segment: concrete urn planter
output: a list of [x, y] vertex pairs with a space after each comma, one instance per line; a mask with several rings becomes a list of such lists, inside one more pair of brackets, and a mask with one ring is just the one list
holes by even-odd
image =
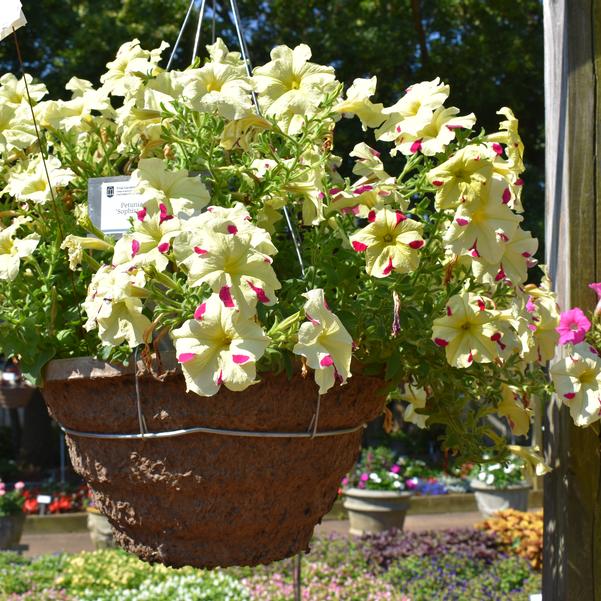
[[498, 489], [487, 485], [478, 480], [473, 480], [470, 485], [474, 491], [477, 505], [480, 512], [486, 519], [492, 516], [497, 512], [508, 509], [514, 509], [522, 511], [527, 511], [528, 507], [528, 497], [532, 486], [528, 483], [513, 485], [502, 489]]
[[[97, 508], [109, 519], [117, 544], [145, 560], [177, 567], [188, 565], [205, 568], [268, 563], [308, 550], [314, 527], [333, 506], [340, 482], [359, 456], [363, 425], [377, 416], [384, 406], [381, 379], [355, 373], [346, 386], [337, 386], [321, 398], [317, 432], [343, 430], [341, 435], [305, 437], [316, 411], [317, 387], [312, 378], [303, 378], [300, 372], [293, 374], [262, 374], [261, 382], [242, 392], [232, 392], [223, 387], [215, 396], [207, 398], [188, 393], [174, 353], [162, 353], [161, 375], [148, 373], [141, 361], [137, 363], [141, 411], [149, 433], [166, 433], [199, 427], [241, 432], [237, 435], [195, 431], [178, 436], [141, 438], [133, 360], [128, 367], [110, 365], [90, 358], [51, 361], [47, 368], [43, 394], [52, 416], [63, 426], [80, 434], [67, 434], [66, 438], [72, 465], [91, 487]], [[137, 437], [126, 439], [110, 439], [84, 436], [80, 433], [130, 434]], [[247, 436], [244, 432], [302, 433], [303, 437]]]
[[26, 517], [24, 513], [0, 517], [0, 550], [7, 550], [16, 548], [20, 542]]
[[116, 546], [113, 535], [113, 531], [108, 518], [98, 511], [93, 508], [87, 508], [87, 527], [93, 544], [96, 550], [112, 548]]
[[409, 508], [412, 492], [403, 492], [389, 491], [367, 490], [355, 488], [345, 489], [343, 504], [348, 513], [350, 524], [350, 534], [359, 536], [367, 533], [380, 532], [393, 528], [402, 530], [407, 512]]

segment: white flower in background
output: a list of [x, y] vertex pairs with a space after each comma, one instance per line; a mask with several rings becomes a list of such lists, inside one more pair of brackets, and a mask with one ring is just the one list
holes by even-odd
[[494, 177], [485, 183], [478, 183], [480, 190], [471, 200], [460, 205], [455, 214], [449, 228], [443, 237], [448, 249], [457, 255], [468, 254], [475, 258], [481, 258], [489, 264], [499, 265], [504, 252], [504, 246], [499, 242], [509, 242], [516, 232], [519, 223], [524, 219], [510, 210], [503, 201], [503, 192], [507, 189], [506, 182], [500, 178]]
[[258, 251], [252, 245], [252, 235], [240, 233], [231, 227], [231, 233], [219, 233], [203, 227], [190, 236], [184, 235], [173, 240], [176, 259], [188, 269], [188, 282], [193, 287], [206, 283], [218, 294], [225, 307], [238, 309], [246, 315], [254, 314], [257, 302], [270, 306], [277, 302], [275, 291], [281, 287], [271, 264], [272, 260], [269, 256]]
[[364, 131], [368, 128], [374, 128], [380, 125], [384, 119], [382, 112], [383, 106], [381, 103], [375, 104], [369, 98], [375, 94], [377, 82], [377, 78], [375, 76], [370, 79], [355, 79], [353, 83], [346, 92], [346, 99], [342, 101], [333, 107], [334, 111], [349, 117], [356, 115], [360, 120]]
[[418, 413], [415, 409], [421, 409], [425, 408], [427, 400], [427, 394], [423, 388], [415, 388], [414, 386], [407, 384], [400, 396], [401, 400], [408, 402], [403, 415], [403, 418], [405, 422], [414, 424], [421, 429], [427, 428], [427, 423], [429, 416]]
[[113, 265], [154, 265], [159, 272], [165, 271], [169, 263], [169, 254], [172, 249], [172, 240], [178, 235], [182, 228], [181, 221], [169, 213], [165, 204], [160, 204], [158, 210], [151, 212], [144, 208], [137, 212], [137, 216], [133, 221], [133, 231], [126, 234], [116, 242], [114, 250]]
[[515, 387], [502, 384], [502, 400], [496, 409], [497, 414], [502, 417], [506, 417], [508, 421], [513, 434], [516, 436], [524, 436], [528, 434], [532, 414], [532, 410], [525, 406], [523, 401], [518, 391]]
[[383, 115], [388, 116], [385, 122], [376, 132], [376, 139], [391, 142], [397, 139], [405, 126], [415, 128], [415, 124], [420, 124], [431, 119], [432, 113], [441, 107], [448, 97], [450, 90], [449, 86], [440, 82], [440, 77], [434, 80], [421, 82], [410, 86], [396, 104], [382, 110]]
[[84, 327], [89, 331], [97, 328], [100, 340], [106, 345], [117, 346], [125, 341], [132, 349], [144, 341], [144, 334], [151, 324], [150, 320], [142, 313], [143, 307], [142, 298], [146, 296], [145, 286], [145, 273], [140, 269], [127, 264], [118, 267], [104, 265], [99, 269], [90, 282], [86, 299], [82, 305], [88, 318]]
[[335, 73], [333, 68], [309, 62], [311, 51], [307, 45], [301, 44], [292, 49], [286, 46], [278, 46], [271, 51], [271, 61], [254, 69], [253, 77], [259, 96], [260, 107], [265, 116], [274, 118], [291, 134], [299, 132], [307, 116], [313, 115], [323, 98], [324, 94], [332, 90], [335, 84]]
[[473, 362], [486, 363], [492, 362], [499, 358], [502, 343], [502, 334], [496, 322], [495, 312], [486, 308], [486, 301], [481, 297], [468, 291], [450, 297], [446, 307], [446, 315], [434, 320], [432, 338], [436, 345], [444, 347], [448, 363], [454, 367], [463, 368], [469, 367]]
[[217, 393], [222, 385], [233, 391], [241, 391], [256, 383], [256, 363], [264, 353], [270, 340], [259, 325], [251, 318], [242, 316], [239, 312], [225, 307], [220, 298], [215, 293], [197, 308], [194, 319], [188, 320], [171, 334], [175, 344], [177, 358], [182, 367], [188, 390], [203, 396], [211, 396]]
[[557, 395], [561, 402], [569, 408], [571, 416], [576, 426], [585, 427], [601, 419], [601, 359], [595, 350], [586, 343], [576, 345], [570, 355], [554, 363], [550, 369], [550, 373]]
[[135, 39], [125, 43], [119, 48], [115, 60], [107, 63], [107, 72], [101, 76], [100, 80], [105, 90], [113, 96], [124, 96], [135, 93], [142, 84], [145, 77], [156, 75], [163, 50], [170, 45], [162, 41], [160, 47], [151, 51], [147, 51], [141, 48], [139, 40]]
[[26, 80], [29, 90], [30, 96], [34, 104], [40, 101], [48, 92], [46, 86], [42, 83], [33, 83], [33, 79], [31, 75], [25, 74], [25, 81], [22, 76], [19, 80], [12, 73], [8, 73], [0, 77], [0, 104], [9, 104], [17, 106], [23, 103], [28, 104], [25, 82]]
[[67, 186], [76, 176], [70, 169], [63, 169], [60, 160], [50, 155], [46, 160], [46, 167], [48, 171], [48, 178], [40, 153], [31, 158], [20, 171], [10, 170], [7, 184], [1, 193], [9, 194], [19, 201], [29, 201], [43, 205], [52, 199], [52, 191], [48, 183], [49, 176], [53, 190]]
[[66, 236], [61, 245], [61, 249], [67, 250], [69, 259], [69, 265], [70, 269], [75, 271], [82, 262], [85, 249], [86, 250], [102, 250], [107, 251], [112, 249], [113, 245], [103, 240], [93, 237], [82, 237], [69, 234]]
[[427, 173], [427, 180], [436, 187], [435, 206], [437, 210], [453, 209], [465, 202], [469, 202], [480, 193], [480, 184], [487, 182], [491, 178], [493, 171], [493, 161], [496, 155], [492, 150], [483, 145], [470, 145], [456, 151], [450, 158]]
[[324, 394], [338, 382], [343, 385], [351, 375], [350, 370], [353, 342], [351, 336], [338, 318], [331, 312], [326, 303], [323, 289], [315, 289], [303, 294], [307, 301], [304, 305], [305, 316], [308, 320], [300, 326], [298, 334], [298, 342], [293, 349], [293, 353], [305, 357], [310, 368], [315, 369], [315, 380], [319, 387], [319, 393]]
[[366, 270], [369, 275], [379, 278], [388, 277], [392, 272], [407, 273], [415, 270], [419, 263], [419, 250], [425, 245], [421, 233], [424, 225], [408, 218], [400, 211], [384, 208], [377, 211], [373, 211], [369, 218], [370, 224], [349, 237], [354, 250], [358, 252], [365, 252], [366, 258]]
[[30, 234], [21, 239], [16, 237], [18, 229], [31, 219], [23, 217], [16, 217], [10, 225], [0, 230], [0, 280], [5, 280], [12, 281], [17, 277], [22, 259], [32, 255], [40, 240], [39, 234]]
[[440, 107], [428, 117], [424, 116], [421, 120], [413, 120], [408, 123], [401, 124], [401, 131], [394, 140], [395, 146], [390, 153], [393, 157], [398, 150], [405, 155], [411, 155], [420, 152], [427, 156], [432, 156], [444, 152], [446, 148], [455, 138], [457, 129], [471, 129], [476, 121], [474, 113], [458, 117], [459, 109], [455, 107], [444, 108]]
[[161, 204], [166, 205], [168, 213], [180, 218], [199, 214], [204, 207], [208, 204], [210, 197], [207, 189], [198, 176], [189, 176], [188, 170], [168, 171], [165, 162], [158, 158], [140, 159], [137, 169], [132, 174], [131, 183], [136, 186], [136, 192], [140, 193], [145, 207], [150, 211], [158, 211]]

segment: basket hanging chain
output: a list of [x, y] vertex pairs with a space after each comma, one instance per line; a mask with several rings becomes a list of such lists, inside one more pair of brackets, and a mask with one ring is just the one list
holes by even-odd
[[191, 0], [186, 13], [185, 17], [181, 26], [177, 37], [169, 58], [166, 68], [167, 72], [170, 68], [173, 60], [180, 43], [182, 36], [187, 24], [196, 0]]

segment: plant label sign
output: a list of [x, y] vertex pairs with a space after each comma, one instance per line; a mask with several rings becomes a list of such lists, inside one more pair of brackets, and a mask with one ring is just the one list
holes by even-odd
[[136, 216], [136, 212], [142, 208], [143, 202], [141, 195], [135, 192], [135, 187], [129, 176], [117, 176], [113, 177], [93, 178], [88, 180], [88, 198], [89, 216], [93, 224], [104, 233], [120, 235], [131, 228], [130, 218]]

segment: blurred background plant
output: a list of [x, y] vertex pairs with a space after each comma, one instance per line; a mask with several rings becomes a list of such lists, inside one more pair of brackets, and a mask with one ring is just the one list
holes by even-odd
[[529, 561], [532, 567], [537, 570], [542, 570], [543, 550], [543, 511], [533, 512], [525, 512], [509, 509], [497, 513], [495, 517], [489, 519], [477, 525], [478, 528], [495, 536], [507, 551], [518, 555]]

